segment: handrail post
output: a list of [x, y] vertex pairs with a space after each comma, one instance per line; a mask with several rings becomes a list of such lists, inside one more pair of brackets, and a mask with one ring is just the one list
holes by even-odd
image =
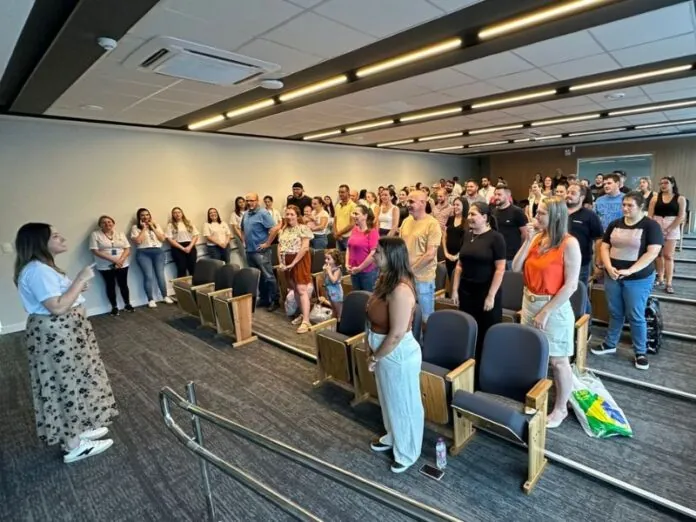
[[[210, 484], [209, 470], [207, 460], [200, 458], [199, 462], [202, 478], [209, 522], [215, 522], [216, 518], [215, 507]], [[204, 444], [200, 420], [197, 414], [191, 414], [191, 419], [193, 431], [193, 437], [196, 443], [204, 448]], [[197, 405], [195, 386], [194, 381], [189, 381], [186, 386], [188, 400], [192, 405]]]

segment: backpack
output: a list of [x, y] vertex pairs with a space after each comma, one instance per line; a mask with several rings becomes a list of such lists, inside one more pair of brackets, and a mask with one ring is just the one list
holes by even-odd
[[656, 297], [650, 296], [647, 301], [645, 312], [645, 316], [647, 325], [647, 351], [652, 354], [657, 354], [661, 348], [663, 328], [663, 321], [660, 307], [660, 303]]

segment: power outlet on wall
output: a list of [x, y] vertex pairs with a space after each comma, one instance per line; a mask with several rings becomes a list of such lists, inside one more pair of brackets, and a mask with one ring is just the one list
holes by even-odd
[[2, 244], [1, 249], [3, 254], [11, 254], [14, 252], [13, 245], [7, 242]]

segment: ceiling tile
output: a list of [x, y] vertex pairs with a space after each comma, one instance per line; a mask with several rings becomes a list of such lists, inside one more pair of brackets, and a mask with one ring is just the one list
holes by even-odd
[[484, 80], [535, 68], [530, 63], [520, 58], [511, 52], [503, 52], [495, 55], [471, 61], [454, 67], [454, 68], [463, 73], [478, 79]]
[[430, 90], [437, 91], [471, 83], [475, 83], [477, 80], [458, 71], [454, 68], [446, 68], [408, 78], [409, 82], [419, 86], [424, 87]]
[[668, 92], [653, 94], [649, 97], [651, 101], [656, 102], [662, 102], [682, 99], [687, 98], [692, 98], [696, 97], [696, 89], [688, 89], [690, 90]]
[[282, 75], [285, 76], [309, 67], [323, 61], [324, 58], [318, 56], [293, 49], [262, 38], [257, 38], [237, 50], [240, 54], [280, 65], [282, 68]]
[[620, 68], [619, 64], [608, 54], [602, 54], [547, 66], [542, 69], [557, 80], [567, 80], [584, 76], [615, 70]]
[[657, 113], [651, 113], [631, 115], [624, 116], [623, 119], [633, 125], [645, 124], [652, 123], [658, 123], [665, 120], [665, 114], [661, 112]]
[[503, 90], [489, 83], [481, 82], [476, 82], [478, 83], [469, 84], [441, 91], [441, 93], [452, 97], [461, 100], [473, 99], [497, 94], [503, 92]]
[[649, 84], [642, 87], [643, 89], [648, 95], [678, 91], [696, 90], [696, 76], [694, 77], [680, 79]]
[[488, 82], [505, 90], [514, 90], [554, 82], [555, 78], [535, 68], [534, 70], [526, 71], [490, 79]]
[[119, 40], [116, 48], [108, 52], [101, 57], [100, 60], [116, 62], [120, 63], [148, 40], [130, 34], [126, 34]]
[[514, 53], [536, 66], [540, 67], [552, 64], [559, 63], [603, 53], [604, 50], [587, 31], [583, 31], [574, 33], [540, 42], [520, 48], [516, 49]]
[[[621, 92], [625, 97], [613, 103], [619, 103], [638, 98], [644, 98], [645, 94], [640, 87], [618, 88], [614, 91], [604, 92], [587, 95], [588, 98], [597, 103], [603, 104], [609, 102], [607, 95], [612, 93]], [[635, 104], [631, 101], [628, 105]], [[641, 102], [634, 103], [637, 104]]]
[[169, 86], [179, 81], [175, 78], [150, 72], [127, 68], [116, 62], [111, 62], [106, 60], [102, 60], [94, 64], [82, 78], [88, 77], [93, 78], [98, 77], [114, 81], [124, 81], [155, 85], [161, 87]]
[[561, 116], [563, 114], [556, 110], [550, 109], [539, 104], [534, 106], [526, 106], [512, 107], [505, 109], [505, 112], [515, 117], [519, 120], [552, 118]]
[[286, 0], [293, 4], [297, 5], [303, 8], [311, 8], [325, 0]]
[[[226, 94], [211, 94], [193, 90], [181, 89], [177, 86], [169, 88], [163, 90], [152, 98], [156, 100], [176, 102], [190, 104], [199, 107], [204, 107], [226, 99], [233, 94], [233, 90]], [[242, 92], [240, 88], [238, 92]]]
[[640, 105], [649, 104], [651, 103], [651, 99], [645, 96], [639, 96], [637, 97], [629, 98], [625, 98], [617, 100], [610, 100], [606, 99], [598, 103], [605, 109], [611, 110], [619, 108], [624, 107]]
[[683, 35], [612, 52], [612, 56], [624, 67], [629, 67], [678, 57], [687, 55], [696, 54], [696, 39], [692, 33]]
[[559, 113], [564, 115], [586, 113], [590, 113], [596, 111], [602, 111], [604, 110], [602, 106], [596, 103], [592, 102], [587, 104], [582, 105], [562, 107], [557, 109]]
[[456, 99], [441, 93], [432, 92], [406, 99], [405, 102], [411, 108], [407, 110], [417, 110], [450, 103], [457, 101]]
[[443, 15], [442, 11], [424, 0], [329, 0], [314, 9], [316, 13], [351, 27], [359, 31], [381, 38], [397, 33]]
[[688, 1], [679, 4], [628, 18], [607, 24], [591, 29], [591, 32], [607, 50], [617, 50], [690, 32], [694, 30], [693, 16]]
[[[79, 93], [75, 91], [63, 96], [51, 107], [58, 109], [71, 109], [75, 110], [74, 117], [81, 117], [85, 112], [81, 107], [90, 106], [95, 106], [102, 107], [105, 112], [113, 112], [122, 110], [138, 102], [141, 98], [137, 96], [122, 95], [117, 93], [94, 92]], [[101, 119], [95, 110], [94, 119]]]
[[585, 105], [589, 103], [594, 103], [591, 99], [586, 96], [579, 96], [575, 97], [571, 97], [543, 102], [541, 105], [551, 109], [558, 110], [564, 108], [575, 106], [580, 106]]
[[318, 54], [326, 58], [343, 54], [364, 46], [376, 40], [374, 38], [311, 12], [307, 12], [297, 17], [280, 27], [265, 34], [263, 38], [312, 54]]
[[242, 27], [244, 33], [258, 34], [269, 30], [302, 12], [303, 9], [283, 0], [257, 0], [242, 2], [232, 2], [228, 0], [207, 0], [203, 2], [199, 0], [168, 0], [161, 6], [168, 10], [180, 13], [192, 18], [204, 20], [210, 22], [221, 31], [229, 26], [229, 21], [234, 21], [234, 31], [227, 32], [235, 32]]
[[429, 0], [431, 3], [436, 5], [447, 12], [451, 12], [466, 8], [472, 5], [482, 2], [484, 0]]
[[679, 109], [675, 110], [664, 111], [667, 117], [667, 119], [671, 120], [688, 119], [696, 118], [696, 108], [687, 108], [683, 109]]

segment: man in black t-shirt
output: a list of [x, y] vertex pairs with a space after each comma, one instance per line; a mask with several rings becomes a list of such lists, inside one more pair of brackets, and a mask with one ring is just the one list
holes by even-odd
[[511, 190], [506, 186], [498, 185], [495, 190], [493, 198], [496, 207], [493, 214], [496, 219], [498, 230], [505, 240], [506, 248], [506, 270], [511, 270], [512, 261], [517, 252], [526, 238], [526, 225], [528, 220], [523, 210], [520, 208], [511, 204]]
[[604, 185], [604, 176], [602, 173], [598, 173], [595, 178], [595, 183], [590, 188], [591, 193], [594, 200], [604, 195], [605, 194]]
[[288, 196], [287, 199], [286, 206], [290, 205], [294, 205], [299, 208], [300, 214], [298, 217], [302, 217], [305, 207], [309, 206], [311, 207], [312, 202], [312, 198], [304, 194], [303, 185], [299, 182], [295, 182], [292, 186], [292, 195]]
[[[593, 252], [597, 252], [597, 266], [599, 270], [599, 254], [603, 233], [601, 221], [595, 212], [582, 205], [587, 193], [587, 188], [579, 184], [573, 184], [568, 189], [565, 197], [569, 215], [568, 232], [578, 240], [582, 258], [579, 278], [587, 287], [590, 277], [593, 273], [592, 266]], [[588, 298], [586, 313], [591, 313], [590, 303]]]

